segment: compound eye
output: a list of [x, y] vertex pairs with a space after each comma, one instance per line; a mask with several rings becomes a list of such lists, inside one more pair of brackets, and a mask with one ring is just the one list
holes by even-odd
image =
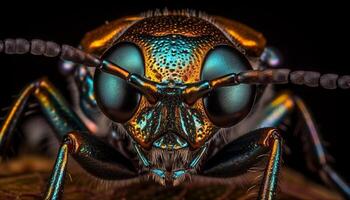
[[[103, 72], [97, 69], [94, 76], [95, 92], [97, 102], [100, 107], [106, 116], [112, 120], [119, 123], [124, 123], [128, 121], [133, 115], [136, 111], [138, 107], [141, 97], [140, 93], [135, 89], [129, 85], [126, 81], [116, 76]], [[142, 53], [139, 48], [135, 45], [131, 43], [119, 43], [108, 50], [102, 57], [104, 59], [120, 66], [132, 73], [135, 73], [140, 75], [144, 75], [144, 61]]]
[[[207, 96], [203, 98], [203, 101], [207, 116], [214, 125], [221, 127], [228, 127], [233, 125], [245, 118], [250, 111], [254, 102], [255, 96], [255, 86], [241, 84], [243, 85], [232, 86], [220, 88], [212, 92]], [[252, 69], [251, 65], [245, 57], [238, 51], [232, 47], [228, 46], [218, 46], [209, 52], [206, 57], [203, 66], [201, 76], [201, 80], [210, 80], [232, 73], [237, 73]]]

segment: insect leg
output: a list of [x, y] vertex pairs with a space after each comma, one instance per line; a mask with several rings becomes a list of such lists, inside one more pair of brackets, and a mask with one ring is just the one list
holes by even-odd
[[261, 128], [247, 134], [227, 145], [222, 149], [213, 157], [204, 164], [202, 174], [207, 176], [222, 177], [234, 176], [246, 172], [249, 168], [251, 166], [259, 160], [260, 156], [266, 153], [270, 150], [268, 161], [261, 184], [258, 199], [260, 200], [273, 199], [275, 196], [281, 160], [282, 148], [282, 141], [276, 128]]
[[346, 183], [332, 168], [328, 163], [326, 151], [323, 146], [318, 132], [317, 127], [315, 122], [303, 101], [298, 97], [294, 95], [289, 92], [283, 92], [278, 96], [268, 105], [264, 111], [264, 116], [259, 122], [256, 128], [269, 127], [278, 127], [281, 123], [291, 112], [295, 110], [299, 112], [303, 121], [305, 122], [307, 128], [306, 131], [301, 132], [300, 136], [304, 146], [309, 148], [305, 152], [307, 155], [308, 161], [308, 165], [311, 170], [315, 170], [319, 172], [326, 183], [331, 183], [349, 199], [350, 197], [350, 187]]
[[303, 101], [303, 100], [298, 97], [294, 96], [294, 100], [297, 108], [306, 124], [307, 130], [308, 131], [302, 132], [305, 135], [301, 135], [304, 145], [313, 149], [309, 150], [309, 149], [305, 152], [308, 154], [308, 158], [310, 158], [309, 163], [311, 169], [316, 169], [320, 174], [323, 179], [326, 183], [330, 183], [336, 187], [343, 194], [346, 199], [350, 199], [350, 188], [349, 186], [328, 163], [326, 151], [322, 144], [316, 124], [309, 111]]
[[23, 90], [17, 99], [12, 106], [3, 123], [0, 127], [0, 154], [3, 154], [4, 150], [7, 145], [12, 132], [16, 125], [18, 120], [26, 105], [29, 97], [34, 96], [39, 103], [41, 107], [43, 112], [50, 123], [54, 129], [58, 138], [62, 138], [63, 135], [68, 132], [74, 130], [87, 131], [88, 129], [86, 127], [76, 114], [70, 109], [68, 105], [63, 98], [56, 89], [46, 78], [43, 78], [30, 84]]
[[129, 160], [113, 148], [100, 140], [91, 134], [74, 131], [65, 135], [57, 156], [56, 160], [50, 179], [45, 195], [45, 199], [56, 200], [62, 198], [63, 189], [68, 160], [68, 153], [88, 172], [97, 177], [107, 180], [121, 180], [133, 178], [137, 176], [136, 170], [130, 160]]
[[260, 145], [271, 148], [270, 149], [270, 153], [267, 166], [265, 170], [261, 186], [260, 187], [258, 198], [260, 200], [260, 199], [264, 200], [270, 199], [268, 200], [274, 199], [276, 192], [279, 173], [281, 163], [282, 147], [282, 140], [277, 130], [278, 129], [266, 129], [269, 130], [264, 133], [264, 136], [260, 142], [259, 141]]

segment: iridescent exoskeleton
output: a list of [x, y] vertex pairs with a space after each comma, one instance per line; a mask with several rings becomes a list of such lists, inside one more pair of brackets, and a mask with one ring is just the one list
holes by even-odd
[[[75, 104], [72, 108], [47, 79], [40, 79], [25, 88], [13, 106], [1, 127], [0, 136], [1, 150], [5, 147], [10, 134], [29, 97], [34, 96], [40, 104], [45, 116], [62, 142], [45, 198], [54, 199], [60, 198], [69, 153], [90, 174], [103, 179], [124, 181], [134, 179], [146, 179], [150, 178], [163, 185], [173, 186], [188, 181], [215, 180], [219, 177], [226, 178], [245, 174], [250, 167], [263, 160], [267, 162], [262, 178], [258, 199], [271, 199], [275, 197], [282, 150], [282, 134], [279, 128], [284, 120], [294, 111], [298, 112], [306, 125], [311, 149], [307, 152], [314, 158], [313, 165], [327, 182], [333, 183], [346, 197], [350, 197], [350, 189], [327, 162], [325, 151], [321, 144], [315, 124], [309, 112], [301, 99], [289, 92], [275, 93], [271, 84], [283, 84], [290, 83], [314, 87], [321, 86], [326, 89], [349, 88], [350, 77], [306, 71], [290, 71], [289, 69], [275, 68], [279, 63], [275, 52], [266, 46], [265, 38], [258, 32], [242, 24], [222, 17], [199, 14], [192, 14], [186, 11], [165, 13], [149, 13], [138, 16], [125, 17], [108, 23], [86, 34], [81, 43], [79, 49], [73, 47], [40, 40], [7, 39], [0, 42], [0, 51], [9, 54], [21, 54], [28, 53], [53, 57], [59, 56], [64, 60], [62, 67], [70, 66], [68, 76], [74, 77], [78, 97]], [[261, 157], [268, 153], [267, 160]], [[120, 139], [122, 145], [116, 145]], [[98, 135], [108, 135], [103, 138]]]

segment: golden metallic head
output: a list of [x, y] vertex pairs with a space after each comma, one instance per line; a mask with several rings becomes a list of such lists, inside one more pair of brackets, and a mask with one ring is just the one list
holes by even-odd
[[[245, 85], [227, 87], [218, 89], [214, 92], [190, 103], [184, 99], [184, 92], [190, 94], [189, 90], [190, 86], [204, 80], [211, 80], [232, 73], [236, 73], [252, 69], [247, 58], [260, 56], [265, 44], [265, 40], [260, 34], [241, 24], [221, 18], [214, 17], [210, 19], [205, 17], [191, 16], [184, 13], [172, 13], [157, 16], [137, 17], [129, 17], [117, 20], [87, 34], [81, 43], [85, 51], [99, 55], [104, 59], [117, 65], [154, 83], [156, 93], [153, 101], [138, 92], [122, 79], [98, 70], [95, 73], [95, 93], [97, 101], [106, 115], [114, 121], [122, 123], [129, 134], [143, 150], [148, 151], [155, 148], [170, 151], [178, 150], [186, 148], [194, 152], [193, 157], [202, 149], [219, 128], [234, 125], [244, 118], [250, 112], [255, 96], [255, 86]], [[187, 168], [190, 163], [184, 163], [178, 167]], [[147, 159], [152, 159], [150, 155]]]

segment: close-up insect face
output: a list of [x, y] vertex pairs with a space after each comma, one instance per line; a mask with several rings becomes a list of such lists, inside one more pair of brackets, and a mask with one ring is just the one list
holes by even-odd
[[[28, 54], [45, 59], [59, 58], [58, 70], [61, 78], [67, 82], [64, 87], [56, 86], [51, 78], [40, 78], [31, 80], [16, 97], [0, 124], [0, 171], [5, 171], [5, 175], [0, 173], [0, 190], [9, 197], [13, 194], [10, 183], [20, 183], [26, 173], [34, 171], [28, 168], [41, 169], [51, 168], [40, 177], [49, 182], [39, 196], [45, 199], [63, 199], [65, 186], [69, 188], [67, 194], [75, 196], [76, 187], [85, 192], [85, 186], [64, 184], [68, 173], [72, 183], [76, 172], [92, 176], [80, 176], [84, 182], [95, 181], [103, 186], [110, 184], [118, 189], [125, 187], [125, 191], [137, 184], [144, 186], [148, 183], [157, 185], [157, 189], [184, 188], [185, 192], [178, 195], [181, 200], [189, 188], [205, 185], [224, 187], [228, 186], [230, 191], [222, 192], [218, 199], [228, 199], [233, 192], [246, 187], [250, 196], [233, 196], [233, 199], [255, 199], [270, 200], [286, 196], [293, 199], [350, 199], [350, 189], [347, 178], [334, 167], [330, 154], [326, 150], [319, 129], [323, 125], [316, 122], [320, 116], [314, 117], [311, 111], [316, 111], [296, 91], [320, 91], [321, 96], [330, 91], [345, 91], [350, 88], [350, 76], [338, 71], [325, 71], [306, 68], [284, 67], [281, 52], [269, 44], [267, 37], [257, 30], [236, 20], [218, 13], [208, 14], [197, 10], [165, 8], [119, 16], [82, 33], [76, 47], [45, 39], [25, 39], [17, 36], [0, 38], [0, 54], [8, 59]], [[56, 157], [51, 164], [40, 164], [48, 157]], [[36, 158], [22, 159], [22, 155], [41, 155]], [[335, 103], [329, 103], [317, 112], [325, 111]], [[313, 189], [304, 192], [305, 187], [295, 183], [304, 183]], [[300, 164], [305, 175], [296, 176]], [[67, 165], [70, 159], [77, 161], [71, 166]], [[304, 43], [298, 39], [301, 51]], [[54, 149], [44, 149], [46, 145]], [[298, 158], [290, 158], [298, 153]], [[3, 185], [11, 189], [2, 189]]]
[[[202, 17], [190, 16], [180, 12], [162, 16], [140, 17], [119, 19], [87, 34], [82, 43], [84, 51], [97, 55], [101, 54], [103, 59], [118, 65], [131, 72], [140, 75], [157, 84], [157, 89], [159, 93], [157, 101], [151, 103], [121, 78], [96, 70], [94, 78], [97, 103], [111, 120], [123, 124], [128, 133], [142, 149], [138, 152], [146, 167], [152, 164], [152, 171], [156, 171], [156, 175], [168, 173], [175, 179], [180, 178], [173, 173], [181, 171], [185, 174], [186, 170], [194, 168], [193, 164], [201, 159], [199, 151], [203, 151], [207, 143], [221, 127], [230, 127], [242, 120], [250, 111], [255, 98], [255, 86], [245, 85], [233, 86], [219, 89], [214, 93], [190, 103], [184, 98], [184, 92], [197, 82], [213, 79], [233, 73], [238, 73], [253, 69], [247, 57], [256, 59], [256, 55], [246, 55], [237, 48], [246, 44], [243, 42], [251, 42], [248, 50], [255, 53], [262, 51], [261, 42], [248, 38], [235, 38], [229, 37], [214, 24]], [[185, 154], [187, 159], [179, 160], [178, 152]], [[164, 154], [174, 154], [173, 159], [164, 159]], [[124, 28], [114, 29], [119, 24], [123, 24]], [[219, 19], [224, 22], [230, 22], [226, 19]], [[159, 149], [165, 150], [159, 155]], [[251, 30], [251, 34], [258, 34]]]

